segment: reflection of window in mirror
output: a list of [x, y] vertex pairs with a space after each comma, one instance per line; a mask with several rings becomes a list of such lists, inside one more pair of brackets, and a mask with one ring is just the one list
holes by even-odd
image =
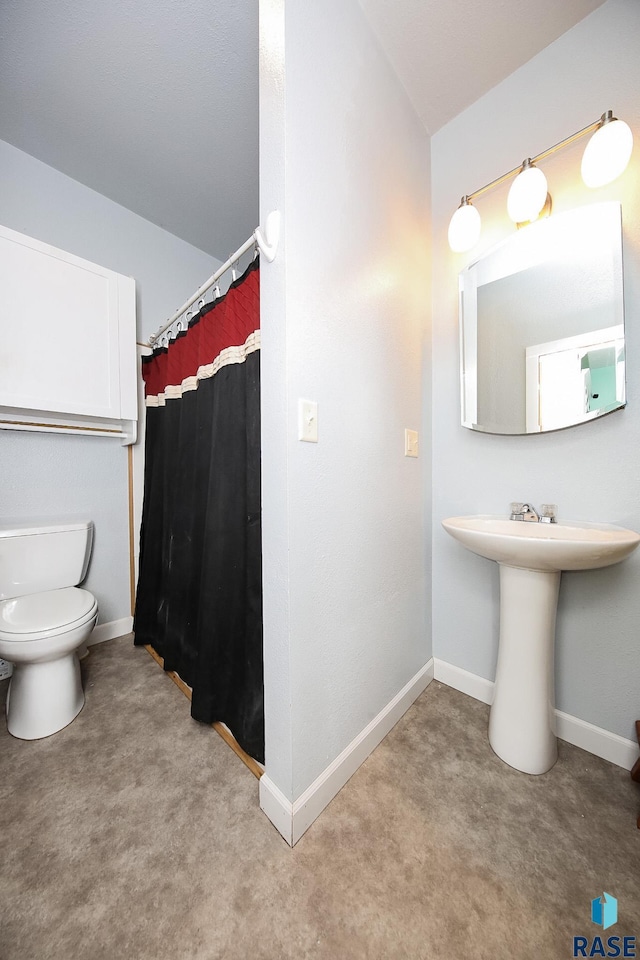
[[622, 277], [621, 211], [618, 203], [604, 203], [561, 214], [527, 228], [471, 264], [460, 276], [462, 391], [462, 422], [466, 426], [487, 432], [517, 434], [555, 429], [590, 420], [624, 404], [624, 347]]

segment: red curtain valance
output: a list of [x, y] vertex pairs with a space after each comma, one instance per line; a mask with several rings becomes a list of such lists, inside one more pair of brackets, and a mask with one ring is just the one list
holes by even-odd
[[[187, 379], [198, 377], [198, 371], [212, 364], [228, 362], [242, 362], [243, 352], [228, 349], [247, 347], [248, 351], [259, 347], [259, 341], [249, 339], [259, 328], [259, 262], [256, 258], [240, 278], [234, 282], [223, 297], [204, 307], [190, 323], [188, 330], [182, 332], [165, 348], [157, 348], [151, 356], [142, 358], [142, 374], [145, 384], [145, 398], [153, 404], [163, 403], [168, 388], [177, 388], [169, 391], [169, 396], [180, 396], [179, 386]], [[213, 371], [208, 371], [204, 375], [211, 376]]]

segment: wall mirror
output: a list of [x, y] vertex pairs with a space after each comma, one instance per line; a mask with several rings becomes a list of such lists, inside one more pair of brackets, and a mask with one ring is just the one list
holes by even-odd
[[621, 206], [617, 202], [595, 204], [551, 217], [527, 227], [471, 263], [459, 276], [462, 426], [493, 434], [527, 434], [559, 429], [594, 419], [625, 405], [625, 356]]

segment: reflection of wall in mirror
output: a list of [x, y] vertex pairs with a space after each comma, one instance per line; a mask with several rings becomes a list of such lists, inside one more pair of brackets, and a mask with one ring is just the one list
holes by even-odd
[[569, 337], [613, 324], [617, 316], [610, 265], [591, 258], [571, 265], [573, 283], [567, 284], [567, 262], [570, 258], [570, 250], [564, 262], [545, 263], [478, 287], [478, 369], [490, 375], [479, 377], [477, 422], [486, 430], [499, 426], [501, 432], [522, 433], [527, 432], [525, 413], [525, 353], [530, 344], [558, 339], [559, 335]]

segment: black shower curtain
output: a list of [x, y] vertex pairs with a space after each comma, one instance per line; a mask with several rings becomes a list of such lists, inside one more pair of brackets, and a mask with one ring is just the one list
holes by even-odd
[[260, 478], [260, 388], [259, 270], [256, 259], [221, 299], [203, 308], [175, 340], [143, 360], [146, 400], [145, 474], [138, 585], [134, 625], [136, 645], [150, 644], [164, 659], [165, 670], [176, 671], [192, 689], [192, 717], [205, 723], [224, 721], [245, 751], [264, 763]]

